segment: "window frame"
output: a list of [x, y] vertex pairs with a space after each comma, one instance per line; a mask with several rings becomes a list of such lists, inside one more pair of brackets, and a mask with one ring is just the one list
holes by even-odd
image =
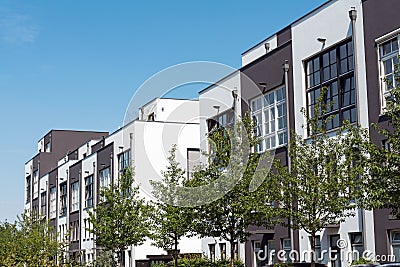
[[39, 197], [39, 171], [37, 170], [33, 172], [33, 199], [35, 199]]
[[[348, 120], [352, 123], [357, 123], [357, 86], [355, 76], [354, 50], [352, 36], [341, 41], [308, 58], [303, 61], [305, 77], [305, 90], [307, 114], [314, 117], [314, 106], [318, 98], [323, 87], [327, 87], [328, 91], [324, 101], [326, 103], [330, 103], [334, 102], [333, 106], [328, 109], [323, 119], [325, 119], [332, 115], [338, 116], [336, 121], [336, 118], [329, 120], [326, 130], [331, 131], [339, 128], [343, 123], [343, 121]], [[329, 79], [324, 79], [324, 68], [325, 70], [324, 60], [328, 54], [329, 63], [328, 65], [330, 74]], [[310, 84], [310, 76], [316, 73], [319, 75], [317, 84], [314, 80], [313, 84]], [[330, 54], [335, 50], [335, 62], [331, 64], [332, 59]], [[331, 75], [332, 71], [331, 67], [334, 63], [336, 75]], [[318, 62], [318, 70], [315, 70], [314, 65], [315, 60]], [[346, 71], [342, 71], [342, 62], [346, 64]], [[313, 65], [313, 71], [310, 75], [310, 65], [311, 61]], [[343, 55], [342, 47], [345, 47], [345, 54]], [[308, 135], [311, 135], [310, 129], [308, 128]], [[345, 97], [349, 97], [347, 101]], [[344, 103], [348, 101], [348, 105]]]
[[118, 154], [118, 169], [120, 175], [124, 169], [130, 167], [131, 165], [131, 151], [129, 148], [128, 150], [121, 152], [123, 153]]
[[[397, 60], [399, 64], [400, 46], [400, 28], [393, 33], [392, 33], [387, 36], [384, 36], [383, 40], [376, 40], [378, 62], [379, 78], [379, 85], [381, 108], [381, 115], [386, 111], [386, 97], [390, 94], [390, 90], [394, 87], [388, 88], [385, 80], [387, 76], [393, 75], [392, 82], [394, 81], [395, 70], [395, 66], [393, 61], [397, 56]], [[384, 45], [390, 42], [392, 46], [393, 40], [397, 38], [397, 51], [393, 50], [393, 47], [391, 48], [392, 50], [390, 53], [384, 55], [382, 50], [383, 50]], [[389, 60], [391, 60], [391, 65], [392, 71], [389, 75], [385, 73], [385, 63]]]
[[42, 216], [46, 216], [47, 214], [47, 192], [45, 191], [41, 193], [40, 200], [40, 213]]
[[[287, 105], [286, 87], [284, 86], [279, 86], [269, 91], [250, 100], [250, 109], [252, 118], [256, 121], [256, 125], [254, 130], [254, 134], [262, 139], [253, 149], [255, 153], [261, 153], [286, 146], [288, 142], [287, 131], [288, 133], [287, 116], [288, 116]], [[280, 120], [282, 122], [282, 126], [280, 129]], [[279, 115], [280, 111], [282, 107], [281, 115]], [[279, 138], [283, 138], [281, 143]], [[261, 124], [259, 121], [261, 118]]]
[[72, 183], [71, 184], [71, 203], [70, 212], [74, 212], [79, 211], [80, 207], [80, 199], [79, 195], [80, 185], [79, 181], [77, 181]]
[[32, 186], [31, 184], [32, 180], [31, 175], [28, 175], [26, 178], [26, 203], [30, 203], [31, 202], [32, 192]]
[[55, 186], [49, 189], [50, 192], [49, 197], [50, 198], [49, 203], [49, 218], [52, 219], [56, 218], [57, 206], [57, 187]]
[[[85, 208], [92, 208], [94, 205], [94, 180], [94, 175], [90, 175], [86, 177], [85, 178]], [[90, 182], [90, 183], [87, 182], [91, 181]]]
[[62, 217], [67, 215], [67, 197], [68, 199], [67, 192], [67, 182], [64, 182], [59, 185], [60, 198], [60, 202], [59, 217]]
[[395, 261], [398, 262], [400, 259], [400, 253], [397, 255], [399, 258], [397, 258], [394, 251], [394, 247], [397, 247], [399, 251], [400, 251], [400, 237], [399, 240], [395, 240], [394, 238], [397, 234], [400, 235], [400, 229], [398, 229], [390, 231], [390, 238], [389, 242], [390, 244], [391, 254], [395, 257]]

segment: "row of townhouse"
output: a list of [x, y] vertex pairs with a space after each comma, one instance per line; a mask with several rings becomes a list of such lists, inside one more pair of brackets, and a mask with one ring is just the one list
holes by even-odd
[[[105, 133], [52, 131], [39, 142], [39, 154], [26, 164], [26, 208], [45, 215], [61, 233], [73, 229], [71, 252], [83, 252], [83, 261], [91, 260], [97, 247], [85, 229], [89, 228], [86, 210], [97, 204], [99, 189], [109, 183], [118, 176], [118, 171], [127, 164], [134, 164], [136, 175], [144, 183], [166, 167], [166, 151], [176, 142], [181, 155], [179, 161], [189, 175], [193, 166], [202, 161], [199, 150], [208, 151], [208, 144], [203, 138], [216, 124], [229, 125], [249, 111], [257, 121], [258, 134], [264, 139], [255, 149], [258, 153], [274, 150], [277, 157], [287, 162], [287, 145], [290, 128], [306, 138], [308, 134], [302, 127], [305, 121], [300, 111], [302, 107], [311, 110], [324, 85], [328, 88], [330, 99], [336, 103], [331, 112], [335, 116], [328, 128], [334, 133], [345, 119], [369, 129], [374, 142], [381, 145], [385, 141], [369, 126], [374, 122], [387, 125], [384, 114], [385, 106], [385, 95], [389, 92], [384, 78], [394, 81], [394, 68], [399, 52], [400, 18], [397, 13], [400, 9], [400, 0], [330, 0], [259, 43], [242, 54], [242, 67], [214, 84], [199, 92], [199, 101], [190, 101], [167, 99], [156, 99], [144, 108], [139, 118], [111, 135]], [[316, 250], [324, 257], [319, 261], [333, 267], [348, 266], [352, 258], [347, 257], [348, 252], [369, 250], [380, 256], [378, 260], [385, 261], [385, 256], [396, 255], [396, 261], [400, 263], [400, 221], [392, 217], [389, 210], [359, 210], [356, 216], [340, 224], [330, 225], [318, 234]], [[306, 260], [302, 252], [310, 249], [310, 238], [305, 231], [277, 226], [273, 229], [251, 226], [249, 230], [252, 234], [246, 244], [238, 244], [235, 253], [244, 261], [246, 266], [266, 266], [277, 260], [269, 252], [273, 250], [298, 251], [300, 255], [299, 261]], [[202, 239], [193, 238], [184, 240], [181, 246], [181, 252], [203, 253], [211, 259], [229, 257], [230, 249], [226, 241], [210, 237]], [[145, 259], [148, 255], [164, 253], [147, 243], [143, 246], [130, 248], [126, 253], [126, 266], [133, 266], [133, 260]], [[338, 247], [338, 239], [343, 239], [348, 246]], [[167, 124], [171, 126], [167, 132], [161, 129]], [[258, 257], [260, 251], [264, 252], [265, 258]], [[333, 253], [322, 253], [331, 250], [337, 251]], [[80, 136], [79, 143], [75, 136]]]
[[[26, 181], [25, 210], [29, 210], [49, 220], [52, 227], [57, 230], [60, 241], [67, 235], [70, 246], [68, 257], [78, 258], [85, 263], [91, 262], [96, 256], [99, 248], [95, 242], [94, 236], [88, 231], [91, 227], [88, 212], [93, 210], [99, 202], [99, 193], [101, 189], [113, 183], [124, 168], [130, 166], [134, 167], [135, 178], [141, 188], [140, 195], [149, 199], [150, 180], [156, 180], [161, 176], [161, 172], [167, 167], [169, 152], [173, 145], [177, 144], [177, 160], [185, 169], [189, 177], [193, 168], [199, 162], [199, 140], [198, 101], [171, 99], [155, 99], [140, 108], [140, 117], [111, 134], [104, 132], [96, 132], [53, 130], [44, 136], [38, 143], [38, 154], [25, 164]], [[161, 255], [163, 251], [151, 245], [151, 241], [147, 240], [143, 245], [136, 247], [130, 247], [124, 254], [125, 266], [135, 266], [134, 260], [144, 260], [150, 255]], [[201, 240], [197, 238], [184, 238], [181, 245], [181, 253], [201, 253]]]

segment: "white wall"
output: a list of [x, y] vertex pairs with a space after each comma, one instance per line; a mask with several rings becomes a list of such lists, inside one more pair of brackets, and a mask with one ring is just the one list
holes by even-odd
[[158, 98], [148, 103], [142, 107], [143, 115], [143, 120], [146, 121], [151, 113], [154, 113], [155, 117], [155, 121], [182, 122], [198, 123], [198, 116], [199, 112], [198, 107], [198, 100], [187, 100], [162, 98]]

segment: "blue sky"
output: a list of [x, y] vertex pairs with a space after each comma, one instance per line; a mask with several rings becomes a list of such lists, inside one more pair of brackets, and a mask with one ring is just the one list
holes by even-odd
[[0, 222], [6, 219], [13, 221], [23, 208], [24, 184], [24, 163], [34, 156], [39, 138], [52, 129], [103, 130], [112, 132], [123, 123], [124, 112], [135, 90], [149, 77], [167, 67], [180, 63], [197, 60], [218, 62], [238, 68], [241, 62], [240, 54], [252, 46], [324, 2], [323, 0], [297, 0], [275, 1], [269, 0], [245, 2], [205, 0], [201, 1], [70, 1], [26, 1], [0, 0], [0, 167]]

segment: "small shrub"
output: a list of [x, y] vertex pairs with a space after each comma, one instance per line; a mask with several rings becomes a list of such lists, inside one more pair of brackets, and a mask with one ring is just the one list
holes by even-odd
[[372, 261], [363, 257], [362, 257], [357, 260], [351, 262], [351, 266], [361, 264], [368, 264], [373, 263]]

